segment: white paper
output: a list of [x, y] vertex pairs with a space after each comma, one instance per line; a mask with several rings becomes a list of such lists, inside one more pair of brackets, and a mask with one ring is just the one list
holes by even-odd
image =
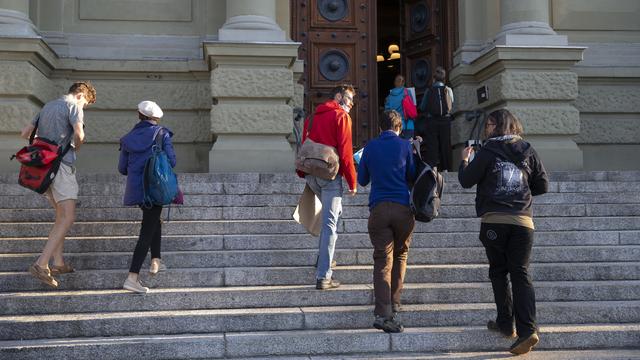
[[413, 104], [417, 106], [416, 92], [414, 87], [408, 87], [410, 88], [406, 88], [408, 92], [411, 96], [413, 103]]

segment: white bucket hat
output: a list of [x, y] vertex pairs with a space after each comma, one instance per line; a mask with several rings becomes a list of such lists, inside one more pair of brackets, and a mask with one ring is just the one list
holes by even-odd
[[148, 117], [159, 119], [163, 118], [163, 112], [162, 110], [155, 102], [151, 101], [143, 101], [138, 104], [138, 111], [144, 115]]

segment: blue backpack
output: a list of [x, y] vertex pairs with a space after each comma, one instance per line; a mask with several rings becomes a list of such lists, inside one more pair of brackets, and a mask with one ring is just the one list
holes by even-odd
[[178, 185], [177, 178], [173, 170], [166, 154], [163, 148], [163, 138], [164, 132], [162, 126], [154, 133], [154, 145], [152, 145], [152, 154], [145, 164], [143, 178], [144, 206], [149, 207], [156, 205], [170, 205], [178, 193]]

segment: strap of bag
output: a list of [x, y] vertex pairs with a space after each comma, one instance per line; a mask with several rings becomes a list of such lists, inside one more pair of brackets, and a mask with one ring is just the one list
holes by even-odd
[[307, 128], [306, 135], [305, 137], [308, 138], [313, 124], [314, 114], [312, 114], [309, 119]]
[[[74, 133], [73, 128], [71, 132], [60, 144], [61, 145], [67, 143], [60, 154], [59, 157], [60, 160], [66, 155], [71, 148], [71, 144]], [[40, 115], [38, 115], [37, 119], [34, 125], [34, 128], [31, 133], [29, 139], [29, 144], [32, 145], [39, 125], [40, 117]]]
[[163, 148], [163, 136], [164, 134], [163, 129], [161, 126], [155, 131], [154, 136], [154, 141], [158, 149], [162, 150]]

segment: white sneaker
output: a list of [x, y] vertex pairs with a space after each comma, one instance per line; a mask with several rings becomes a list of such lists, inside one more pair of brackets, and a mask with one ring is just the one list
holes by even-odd
[[150, 270], [149, 271], [151, 275], [155, 275], [159, 272], [164, 271], [168, 270], [167, 269], [166, 265], [160, 260], [162, 259], [152, 259], [151, 262]]
[[149, 289], [149, 288], [142, 286], [139, 281], [137, 282], [132, 281], [128, 278], [127, 278], [124, 283], [123, 289], [142, 294], [144, 294], [148, 293]]

